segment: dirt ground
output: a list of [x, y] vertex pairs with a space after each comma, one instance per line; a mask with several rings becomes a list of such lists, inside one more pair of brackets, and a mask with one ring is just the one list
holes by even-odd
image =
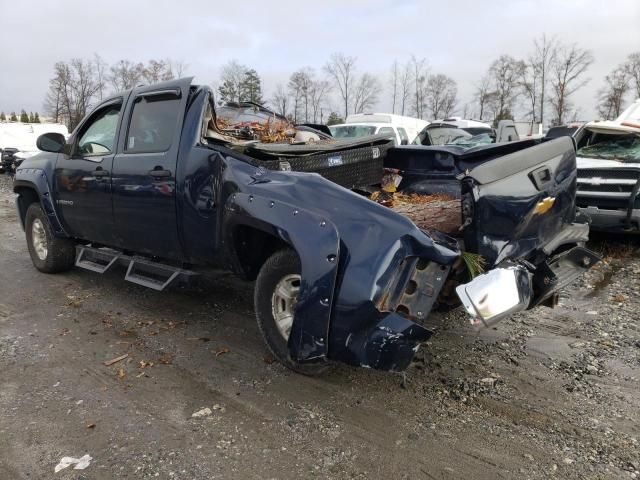
[[[506, 320], [493, 329], [474, 333], [459, 310], [437, 319], [438, 333], [421, 350], [414, 365], [403, 375], [342, 366], [322, 378], [309, 378], [294, 374], [273, 362], [261, 340], [252, 312], [252, 286], [225, 275], [207, 277], [201, 284], [159, 293], [123, 281], [124, 271], [118, 269], [103, 276], [79, 269], [60, 275], [42, 275], [32, 267], [15, 213], [8, 177], [0, 177], [0, 479], [110, 479], [119, 478], [202, 479], [396, 478], [417, 479], [581, 478], [608, 479], [640, 478], [640, 334], [638, 316], [640, 301], [640, 257], [637, 240], [599, 238], [592, 246], [606, 255], [606, 261], [563, 292], [558, 309], [540, 308]], [[54, 471], [61, 458], [87, 455], [92, 457], [87, 469]], [[102, 363], [126, 353], [128, 357], [108, 367]]]

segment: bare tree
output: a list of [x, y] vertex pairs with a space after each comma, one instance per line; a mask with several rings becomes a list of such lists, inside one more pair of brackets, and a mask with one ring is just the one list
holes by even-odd
[[248, 67], [240, 64], [235, 60], [231, 60], [221, 68], [221, 83], [218, 89], [221, 102], [239, 102], [241, 94], [242, 86], [246, 72], [248, 71]]
[[[539, 98], [539, 106], [540, 112], [538, 117], [540, 122], [544, 124], [544, 108], [546, 100], [546, 89], [549, 79], [549, 71], [555, 59], [557, 51], [558, 43], [555, 37], [548, 37], [544, 33], [540, 38], [534, 40], [534, 52], [529, 62], [533, 70], [538, 76]], [[532, 118], [535, 122], [535, 113]]]
[[345, 119], [348, 116], [352, 91], [355, 80], [355, 75], [356, 57], [345, 56], [343, 53], [334, 53], [324, 68], [326, 72], [337, 89], [343, 102]]
[[271, 100], [271, 104], [273, 105], [276, 112], [281, 115], [287, 117], [289, 112], [288, 110], [289, 106], [289, 96], [286, 91], [282, 84], [278, 84], [274, 93]]
[[293, 73], [290, 78], [288, 85], [294, 104], [294, 109], [293, 114], [294, 122], [302, 121], [307, 123], [309, 120], [310, 108], [312, 104], [311, 97], [311, 93], [313, 82], [314, 71], [308, 66]]
[[373, 107], [377, 102], [379, 93], [381, 89], [378, 81], [374, 76], [367, 73], [364, 73], [360, 78], [354, 89], [353, 102], [354, 106], [353, 109], [354, 113], [362, 113], [366, 110]]
[[412, 81], [411, 74], [412, 70], [411, 65], [408, 61], [403, 68], [400, 75], [400, 100], [401, 104], [400, 113], [401, 115], [405, 115], [405, 110], [407, 106], [407, 103], [411, 95], [411, 85]]
[[456, 83], [452, 78], [442, 74], [435, 74], [428, 77], [425, 90], [425, 104], [431, 118], [435, 119], [448, 117], [453, 111], [457, 102], [457, 87]]
[[400, 77], [398, 61], [394, 59], [393, 65], [392, 63], [390, 74], [391, 72], [390, 83], [391, 90], [392, 96], [392, 113], [395, 114], [396, 112], [396, 104], [398, 96], [399, 86], [399, 75]]
[[552, 90], [552, 95], [550, 102], [555, 115], [554, 124], [563, 124], [571, 109], [570, 96], [589, 81], [584, 75], [593, 61], [593, 57], [590, 51], [581, 48], [574, 44], [572, 45], [559, 47], [551, 65], [551, 77], [550, 82]]
[[508, 55], [501, 55], [498, 59], [493, 62], [489, 69], [489, 75], [491, 80], [493, 101], [494, 105], [494, 121], [508, 118], [512, 118], [512, 111], [513, 105], [520, 93], [518, 88], [522, 77], [522, 72], [524, 68], [524, 63]]
[[621, 113], [626, 93], [630, 90], [630, 79], [628, 70], [622, 65], [613, 70], [610, 74], [605, 77], [605, 86], [599, 92], [598, 114], [604, 119], [616, 119]]
[[59, 62], [54, 65], [54, 75], [49, 82], [49, 88], [45, 97], [44, 106], [45, 112], [53, 119], [55, 123], [61, 123], [63, 120], [63, 100], [64, 90], [67, 80], [68, 71], [67, 66], [64, 62]]
[[425, 94], [428, 72], [426, 60], [425, 58], [419, 59], [413, 55], [411, 60], [413, 87], [413, 98], [414, 96], [413, 109], [414, 113], [417, 118], [424, 118], [425, 100]]
[[627, 72], [635, 87], [635, 99], [640, 98], [640, 51], [629, 55], [625, 64], [625, 68]]
[[529, 61], [524, 63], [521, 74], [521, 85], [522, 91], [528, 101], [530, 108], [528, 112], [527, 112], [531, 119], [532, 124], [536, 122], [537, 110], [537, 104], [541, 88], [540, 87], [541, 76], [537, 64], [530, 59]]
[[45, 106], [49, 114], [58, 122], [64, 121], [71, 131], [79, 123], [97, 98], [100, 89], [94, 61], [76, 58], [68, 62], [57, 62], [54, 67], [54, 75], [50, 81], [50, 88], [45, 100]]
[[148, 84], [152, 84], [173, 79], [174, 77], [169, 61], [165, 62], [164, 60], [157, 60], [151, 59], [142, 70], [142, 76]]
[[182, 78], [185, 74], [189, 66], [185, 61], [181, 60], [174, 60], [168, 59], [166, 61], [169, 70], [175, 78]]
[[329, 82], [325, 80], [313, 80], [311, 87], [310, 96], [312, 105], [313, 117], [313, 123], [317, 123], [322, 122], [322, 106], [331, 87]]
[[93, 62], [94, 62], [96, 74], [96, 80], [98, 84], [98, 90], [99, 100], [102, 101], [106, 90], [106, 80], [107, 82], [106, 73], [107, 63], [103, 60], [101, 56], [95, 53]]
[[110, 74], [107, 76], [115, 91], [123, 91], [135, 87], [140, 81], [142, 76], [143, 66], [141, 63], [134, 63], [128, 60], [121, 60], [110, 67]]
[[479, 108], [479, 119], [482, 120], [489, 107], [489, 104], [491, 92], [491, 80], [489, 75], [485, 75], [480, 82], [476, 87], [475, 98]]

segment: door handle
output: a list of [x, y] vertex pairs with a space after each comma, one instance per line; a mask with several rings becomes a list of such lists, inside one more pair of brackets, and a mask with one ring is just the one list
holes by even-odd
[[106, 177], [110, 175], [109, 171], [101, 168], [99, 168], [93, 171], [93, 176], [98, 178], [101, 177]]
[[149, 175], [155, 178], [164, 178], [171, 177], [171, 171], [169, 170], [157, 168], [150, 171], [149, 170]]

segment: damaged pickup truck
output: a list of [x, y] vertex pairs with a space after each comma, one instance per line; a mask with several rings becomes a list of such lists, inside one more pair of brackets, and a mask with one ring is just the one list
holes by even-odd
[[578, 188], [576, 201], [580, 211], [590, 217], [593, 229], [622, 233], [640, 233], [640, 98], [630, 106], [615, 121], [596, 121], [587, 123], [574, 134], [577, 145]]
[[[407, 368], [420, 345], [431, 336], [430, 311], [453, 304], [456, 290], [473, 323], [487, 326], [512, 313], [552, 301], [555, 292], [599, 259], [582, 246], [589, 227], [574, 224], [576, 171], [574, 146], [567, 138], [505, 155], [488, 147], [479, 162], [457, 159], [444, 148], [412, 146], [409, 151], [432, 163], [434, 172], [446, 172], [460, 187], [460, 238], [419, 228], [408, 218], [367, 197], [382, 180], [384, 159], [391, 153], [389, 139], [377, 136], [354, 140], [337, 140], [310, 129], [270, 122], [255, 125], [218, 118], [211, 89], [183, 79], [129, 90], [102, 102], [80, 124], [67, 140], [59, 134], [44, 134], [37, 143], [44, 152], [25, 161], [15, 174], [14, 189], [32, 263], [42, 272], [60, 272], [77, 266], [101, 273], [119, 264], [127, 266], [126, 280], [160, 290], [207, 267], [223, 267], [255, 282], [254, 304], [259, 327], [269, 348], [281, 363], [302, 374], [320, 373], [335, 361], [392, 371]], [[462, 259], [462, 249], [484, 259], [486, 272], [473, 277]]]

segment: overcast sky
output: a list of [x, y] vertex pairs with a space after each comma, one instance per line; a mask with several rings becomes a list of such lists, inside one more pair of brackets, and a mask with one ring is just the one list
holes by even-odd
[[[54, 62], [75, 57], [92, 57], [95, 52], [110, 64], [124, 58], [139, 61], [155, 58], [170, 58], [187, 62], [188, 70], [201, 84], [216, 81], [222, 64], [233, 58], [254, 68], [262, 76], [267, 98], [279, 82], [285, 82], [291, 72], [303, 66], [311, 66], [319, 70], [334, 51], [358, 57], [358, 70], [376, 74], [386, 87], [390, 65], [395, 59], [406, 61], [412, 54], [426, 58], [432, 71], [449, 75], [458, 82], [460, 107], [471, 99], [474, 86], [493, 60], [504, 53], [523, 58], [531, 51], [533, 39], [544, 33], [591, 50], [596, 60], [587, 74], [592, 80], [573, 99], [584, 119], [595, 117], [595, 97], [605, 75], [631, 52], [640, 50], [640, 0], [533, 0], [453, 1], [369, 0], [364, 1], [328, 0], [309, 2], [286, 0], [230, 0], [225, 2], [192, 0], [154, 1], [133, 0], [73, 1], [0, 0], [0, 111], [41, 110]], [[390, 108], [388, 91], [382, 94], [377, 111]]]

